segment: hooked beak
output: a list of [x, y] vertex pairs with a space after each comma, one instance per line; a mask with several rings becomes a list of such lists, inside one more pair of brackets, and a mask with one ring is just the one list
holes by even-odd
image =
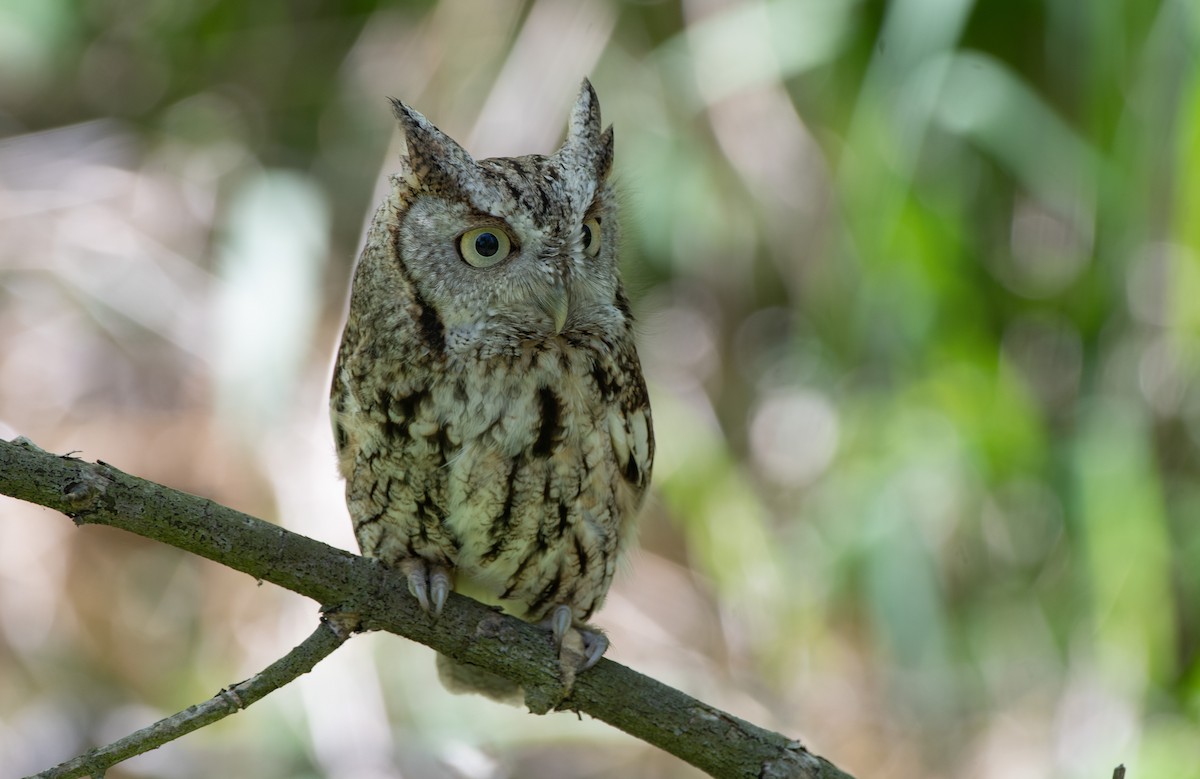
[[557, 280], [549, 292], [541, 301], [542, 308], [550, 317], [554, 324], [554, 335], [560, 335], [568, 317], [570, 303], [569, 294], [563, 280]]

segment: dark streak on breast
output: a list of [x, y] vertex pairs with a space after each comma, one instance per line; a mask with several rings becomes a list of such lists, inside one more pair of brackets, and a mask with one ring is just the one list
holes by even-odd
[[592, 366], [591, 373], [592, 377], [596, 384], [602, 399], [606, 402], [610, 401], [615, 394], [616, 388], [613, 378], [599, 361], [595, 361]]
[[422, 542], [428, 542], [429, 538], [427, 516], [426, 505], [424, 501], [419, 501], [416, 505], [417, 526], [418, 536]]
[[355, 530], [371, 525], [381, 520], [386, 510], [386, 507], [379, 510], [379, 511], [369, 516], [357, 520], [354, 525]]
[[528, 606], [528, 614], [538, 614], [547, 604], [551, 603], [562, 587], [563, 573], [561, 566], [554, 577], [542, 590], [538, 595]]
[[553, 446], [561, 437], [560, 404], [556, 395], [550, 388], [544, 386], [539, 389], [539, 399], [541, 419], [538, 437], [532, 448], [533, 455], [544, 458], [550, 456], [553, 451]]
[[523, 577], [526, 571], [533, 562], [541, 559], [544, 549], [534, 548], [530, 548], [509, 579], [505, 590], [500, 596], [501, 600], [511, 598], [516, 590], [523, 582]]
[[508, 539], [511, 522], [511, 517], [515, 496], [515, 481], [519, 468], [523, 463], [523, 457], [513, 459], [506, 481], [505, 492], [505, 499], [500, 513], [491, 523], [488, 533], [493, 542], [488, 551], [481, 556], [481, 562], [486, 563], [494, 562], [502, 552]]
[[574, 540], [575, 551], [578, 561], [578, 575], [581, 579], [586, 576], [588, 568], [588, 558], [582, 542], [578, 535], [575, 535]]
[[368, 494], [369, 500], [375, 505], [386, 507], [388, 503], [387, 499], [391, 484], [389, 477], [385, 475], [376, 479], [371, 485]]
[[439, 456], [438, 467], [444, 466], [457, 452], [459, 448], [454, 445], [449, 436], [448, 430], [446, 425], [440, 425], [436, 437], [436, 444]]
[[421, 540], [425, 541], [429, 540], [429, 530], [440, 527], [445, 517], [445, 512], [428, 492], [424, 492], [421, 498], [416, 504], [416, 511], [418, 522], [418, 530]]
[[569, 510], [567, 504], [560, 502], [558, 509], [559, 520], [557, 528], [557, 534], [559, 538], [562, 538], [569, 526], [568, 515]]

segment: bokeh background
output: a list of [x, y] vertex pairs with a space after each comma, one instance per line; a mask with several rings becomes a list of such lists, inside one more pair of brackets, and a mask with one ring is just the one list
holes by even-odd
[[[637, 313], [661, 452], [641, 541], [598, 619], [614, 639], [609, 656], [757, 723], [792, 735], [860, 777], [1106, 777], [1123, 761], [1133, 777], [1200, 777], [1200, 6], [1193, 2], [868, 0], [444, 0], [403, 4], [361, 0], [3, 0], [0, 4], [0, 437], [20, 435], [247, 511], [346, 549], [353, 549], [323, 405], [360, 234], [399, 152], [385, 96], [403, 97], [480, 156], [552, 151], [583, 74], [591, 75], [617, 139], [616, 177], [625, 197], [625, 271]], [[29, 774], [197, 701], [265, 666], [313, 629], [317, 605], [202, 560], [105, 528], [76, 529], [61, 515], [0, 498], [0, 775]], [[118, 777], [696, 777], [694, 770], [601, 724], [561, 714], [542, 718], [438, 687], [430, 651], [390, 635], [360, 636], [300, 681], [239, 715], [108, 773]]]

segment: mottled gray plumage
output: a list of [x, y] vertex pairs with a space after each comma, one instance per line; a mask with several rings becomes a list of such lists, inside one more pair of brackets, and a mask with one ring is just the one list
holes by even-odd
[[[620, 553], [628, 546], [650, 476], [654, 447], [647, 394], [634, 344], [629, 306], [618, 275], [618, 217], [608, 177], [614, 152], [611, 127], [601, 133], [598, 101], [585, 80], [563, 145], [554, 155], [476, 160], [416, 111], [394, 100], [405, 142], [403, 166], [374, 219], [355, 274], [348, 319], [335, 368], [330, 404], [348, 505], [362, 551], [404, 571], [423, 607], [437, 613], [451, 587], [533, 622], [545, 621], [562, 645], [569, 632], [583, 637], [583, 668], [597, 661], [607, 642], [584, 622], [602, 605]], [[447, 686], [489, 687], [487, 680], [441, 663]]]

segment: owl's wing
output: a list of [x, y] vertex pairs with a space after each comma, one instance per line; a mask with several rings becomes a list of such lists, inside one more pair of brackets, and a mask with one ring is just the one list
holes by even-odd
[[434, 378], [444, 372], [444, 346], [442, 324], [437, 312], [424, 300], [404, 263], [395, 261], [393, 204], [382, 205], [356, 274], [348, 318], [334, 370], [330, 406], [340, 471], [346, 480], [347, 503], [363, 553], [393, 564], [405, 559], [423, 559], [434, 565], [447, 566], [454, 555], [454, 544], [441, 527], [447, 506], [444, 467], [451, 445], [438, 422], [431, 389]]
[[630, 341], [617, 351], [612, 369], [607, 371], [599, 361], [593, 375], [602, 396], [609, 396], [608, 426], [614, 453], [624, 481], [630, 488], [634, 502], [633, 510], [639, 507], [650, 480], [655, 448], [652, 421], [647, 390], [637, 355]]
[[404, 452], [419, 429], [410, 430], [428, 393], [429, 378], [437, 374], [444, 350], [444, 335], [441, 320], [434, 308], [422, 297], [408, 268], [397, 257], [396, 220], [402, 189], [397, 186], [390, 199], [381, 205], [373, 221], [366, 246], [356, 271], [348, 317], [335, 365], [330, 401], [331, 416], [342, 475], [349, 481], [363, 450], [383, 449], [396, 453]]

